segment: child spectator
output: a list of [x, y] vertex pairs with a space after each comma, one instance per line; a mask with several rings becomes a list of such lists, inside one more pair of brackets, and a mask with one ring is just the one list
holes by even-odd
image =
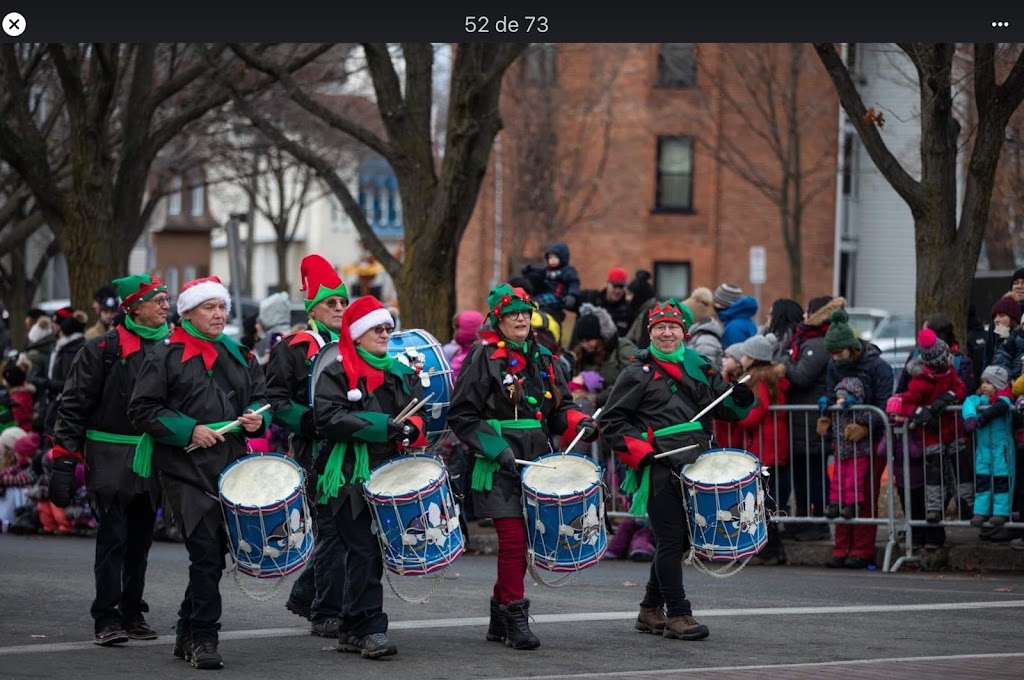
[[[786, 404], [784, 393], [789, 386], [782, 363], [772, 363], [773, 345], [764, 335], [753, 335], [741, 345], [741, 363], [746, 375], [750, 377], [749, 385], [757, 400], [746, 417], [736, 424], [743, 437], [743, 448], [756, 456], [771, 472], [769, 492], [765, 502], [765, 510], [773, 515], [779, 506], [788, 503], [790, 491], [790, 478], [788, 465], [790, 444], [786, 413], [771, 413], [770, 406]], [[767, 542], [765, 546], [749, 563], [758, 564], [782, 564], [785, 558], [778, 525], [769, 521]]]
[[998, 528], [1009, 520], [1011, 509], [1011, 485], [1015, 475], [1015, 447], [1013, 433], [1012, 397], [1008, 386], [1009, 374], [1002, 366], [991, 365], [984, 370], [981, 377], [980, 394], [969, 396], [964, 402], [962, 409], [965, 432], [975, 432], [975, 473], [976, 493], [974, 501], [974, 514], [970, 522], [972, 526], [981, 527], [987, 523]]
[[452, 380], [457, 379], [464, 359], [474, 345], [478, 331], [483, 324], [483, 315], [478, 311], [470, 309], [457, 313], [453, 320], [453, 339], [442, 348], [452, 368]]
[[4, 385], [7, 389], [14, 420], [18, 427], [27, 432], [32, 429], [32, 423], [34, 411], [35, 393], [36, 389], [34, 385], [26, 383], [27, 373], [24, 367], [10, 360], [4, 369], [2, 376]]
[[824, 438], [835, 421], [832, 449], [836, 461], [834, 465], [829, 488], [829, 502], [823, 514], [830, 519], [838, 518], [853, 519], [856, 515], [856, 507], [868, 499], [870, 457], [873, 446], [867, 437], [854, 442], [845, 436], [847, 426], [854, 424], [867, 428], [872, 416], [867, 410], [852, 410], [852, 407], [864, 403], [865, 392], [863, 382], [858, 378], [850, 376], [839, 381], [834, 391], [835, 404], [841, 409], [830, 419], [824, 415], [819, 419], [817, 433]]
[[533, 291], [533, 297], [541, 310], [550, 313], [561, 323], [564, 318], [564, 310], [575, 311], [580, 290], [580, 281], [576, 269], [569, 264], [569, 247], [564, 243], [554, 243], [546, 249], [544, 255], [546, 262], [545, 267], [527, 264], [522, 269], [522, 274], [530, 280]]
[[[919, 433], [912, 436], [921, 438], [925, 457], [925, 487], [926, 521], [937, 524], [943, 520], [945, 501], [942, 478], [957, 479], [958, 462], [969, 456], [964, 439], [958, 436], [957, 413], [944, 413], [948, 406], [962, 402], [966, 391], [962, 380], [953, 368], [949, 346], [926, 327], [918, 335], [921, 363], [908, 369], [911, 374], [907, 389], [901, 396], [903, 403], [901, 413], [910, 420]], [[960, 478], [957, 487], [961, 503], [973, 504], [973, 483]], [[960, 468], [965, 471], [974, 468], [971, 464]]]
[[0, 533], [6, 533], [17, 517], [16, 512], [26, 501], [26, 490], [36, 483], [37, 477], [31, 466], [33, 456], [38, 453], [40, 437], [36, 432], [27, 434], [16, 426], [7, 429], [0, 436]]
[[[744, 448], [743, 429], [739, 427], [739, 423], [715, 419], [713, 423], [713, 428], [715, 440], [718, 446], [722, 448]], [[730, 384], [735, 382], [743, 375], [743, 368], [741, 361], [743, 354], [743, 343], [735, 343], [725, 349], [722, 356], [722, 367], [720, 372], [724, 380]]]

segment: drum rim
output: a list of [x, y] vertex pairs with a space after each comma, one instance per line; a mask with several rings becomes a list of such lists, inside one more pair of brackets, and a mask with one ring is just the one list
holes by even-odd
[[[390, 458], [371, 470], [370, 479], [362, 484], [364, 495], [371, 498], [392, 501], [407, 497], [406, 500], [410, 500], [427, 490], [435, 490], [447, 477], [447, 469], [443, 461], [437, 455], [425, 454], [405, 454]], [[404, 492], [402, 496], [398, 496], [371, 491], [368, 486], [375, 473], [388, 466], [413, 459], [429, 460], [437, 464], [440, 473], [438, 477], [431, 480], [428, 486], [409, 492]]]
[[[291, 457], [278, 452], [254, 452], [241, 457], [227, 465], [221, 472], [218, 477], [217, 489], [220, 500], [233, 508], [272, 509], [293, 500], [296, 496], [300, 495], [305, 485], [306, 477], [305, 470]], [[287, 498], [275, 500], [273, 505], [261, 505], [241, 504], [226, 497], [223, 491], [223, 483], [229, 472], [244, 462], [252, 462], [257, 458], [270, 458], [284, 461], [296, 469], [299, 474], [299, 483]]]
[[721, 488], [727, 488], [749, 482], [752, 478], [757, 478], [762, 464], [759, 458], [754, 454], [743, 449], [733, 448], [718, 448], [705, 450], [700, 456], [708, 455], [729, 454], [740, 454], [752, 460], [754, 466], [750, 472], [746, 473], [743, 477], [725, 481], [720, 483], [713, 483], [702, 480], [697, 480], [688, 476], [687, 471], [689, 465], [685, 466], [680, 475], [684, 482], [693, 487], [706, 489]]

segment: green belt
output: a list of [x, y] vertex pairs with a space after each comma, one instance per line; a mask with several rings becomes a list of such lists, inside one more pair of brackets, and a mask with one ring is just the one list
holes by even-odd
[[[635, 516], [646, 516], [650, 492], [650, 466], [646, 466], [639, 474], [637, 470], [631, 468], [627, 471], [620, 488], [625, 493], [632, 494], [632, 501], [630, 507], [630, 513]], [[702, 425], [698, 422], [687, 422], [668, 426], [654, 431], [655, 437], [660, 437], [687, 432], [702, 430]], [[640, 437], [646, 441], [649, 437], [645, 431]]]
[[[152, 467], [153, 437], [147, 433], [137, 437], [91, 430], [86, 433], [87, 439], [109, 443], [130, 444], [136, 444], [136, 448], [132, 466], [133, 471], [142, 478], [149, 478], [152, 473]], [[226, 433], [233, 433], [239, 431], [240, 427], [236, 419], [211, 423], [206, 426], [213, 430], [217, 430], [234, 422], [235, 426]]]
[[[471, 489], [477, 491], [490, 491], [493, 487], [493, 478], [494, 474], [500, 466], [496, 460], [481, 456], [476, 461], [471, 480]], [[504, 430], [531, 430], [544, 428], [541, 421], [531, 418], [525, 418], [516, 420], [507, 420], [489, 419], [485, 421], [500, 438]]]

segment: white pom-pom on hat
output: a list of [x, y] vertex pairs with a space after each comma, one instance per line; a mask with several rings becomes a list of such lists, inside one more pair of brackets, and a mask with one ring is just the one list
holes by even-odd
[[352, 389], [347, 392], [347, 396], [348, 400], [352, 402], [356, 402], [361, 401], [363, 396], [362, 392], [358, 389]]

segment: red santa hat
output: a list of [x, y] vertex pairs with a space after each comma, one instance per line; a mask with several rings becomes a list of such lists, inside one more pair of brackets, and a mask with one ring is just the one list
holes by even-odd
[[231, 310], [231, 298], [229, 292], [216, 275], [193, 280], [184, 285], [177, 299], [177, 313], [181, 315], [210, 299], [217, 299], [225, 302], [229, 317]]
[[363, 393], [357, 386], [361, 378], [366, 378], [366, 388], [371, 393], [383, 383], [383, 372], [368, 365], [357, 353], [355, 347], [355, 340], [374, 327], [380, 325], [394, 326], [394, 318], [374, 296], [362, 296], [354, 301], [345, 311], [342, 318], [342, 324], [339, 334], [339, 359], [343, 364], [350, 388], [347, 397], [350, 401], [360, 401], [363, 397]]

